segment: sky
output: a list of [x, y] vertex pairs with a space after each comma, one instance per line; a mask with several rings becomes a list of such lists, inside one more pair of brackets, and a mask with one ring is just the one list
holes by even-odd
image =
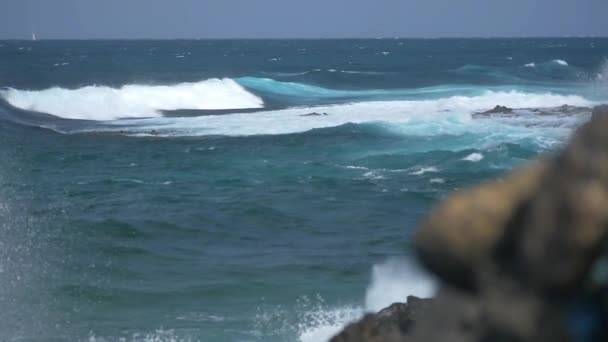
[[149, 38], [171, 39], [178, 38], [343, 38], [372, 37], [418, 37], [425, 38], [448, 37], [608, 36], [608, 0], [0, 0], [0, 39], [18, 39], [29, 38], [34, 30], [39, 39], [126, 39]]

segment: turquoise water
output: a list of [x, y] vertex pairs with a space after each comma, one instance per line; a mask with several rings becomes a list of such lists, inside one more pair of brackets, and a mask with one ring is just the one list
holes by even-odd
[[2, 41], [0, 49], [0, 261], [0, 341], [323, 341], [350, 320], [411, 294], [433, 295], [434, 282], [414, 267], [410, 239], [419, 220], [447, 193], [501, 175], [541, 153], [553, 152], [588, 115], [537, 115], [526, 109], [511, 117], [473, 118], [472, 113], [501, 105], [517, 108], [553, 108], [566, 104], [589, 107], [606, 101], [608, 39], [559, 39], [264, 41]]

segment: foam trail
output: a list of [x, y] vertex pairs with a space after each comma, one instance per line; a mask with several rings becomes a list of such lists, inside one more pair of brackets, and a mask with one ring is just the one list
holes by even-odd
[[1, 90], [0, 95], [9, 102], [12, 106], [23, 109], [51, 114], [59, 117], [71, 119], [108, 120], [123, 118], [159, 117], [162, 110], [195, 109], [230, 109], [263, 108], [263, 102], [260, 98], [250, 93], [232, 79], [210, 79], [200, 82], [161, 86], [133, 85], [126, 85], [119, 88], [114, 88], [102, 86], [89, 86], [77, 89], [53, 88], [37, 91], [11, 89]]

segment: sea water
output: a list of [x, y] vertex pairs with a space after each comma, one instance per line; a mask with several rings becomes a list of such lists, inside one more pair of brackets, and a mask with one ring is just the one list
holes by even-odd
[[[410, 295], [433, 296], [437, 282], [417, 266], [411, 241], [418, 223], [430, 209], [450, 192], [499, 176], [539, 155], [559, 150], [573, 130], [588, 119], [590, 106], [608, 101], [608, 39], [592, 38], [547, 39], [467, 39], [111, 41], [3, 41], [0, 50], [0, 341], [279, 341], [324, 342], [348, 323]], [[474, 115], [500, 105], [517, 109], [513, 115]], [[573, 115], [560, 105], [585, 107]]]

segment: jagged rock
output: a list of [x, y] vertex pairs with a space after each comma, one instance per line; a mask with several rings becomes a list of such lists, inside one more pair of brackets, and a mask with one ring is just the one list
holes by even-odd
[[477, 114], [509, 114], [513, 113], [513, 109], [505, 106], [498, 105], [491, 109]]
[[430, 310], [433, 304], [433, 300], [429, 299], [424, 299], [408, 295], [406, 303], [395, 303], [375, 314], [367, 314], [361, 321], [352, 324], [345, 328], [341, 333], [330, 340], [330, 342], [388, 341], [402, 341], [405, 337], [413, 328], [420, 317]]

